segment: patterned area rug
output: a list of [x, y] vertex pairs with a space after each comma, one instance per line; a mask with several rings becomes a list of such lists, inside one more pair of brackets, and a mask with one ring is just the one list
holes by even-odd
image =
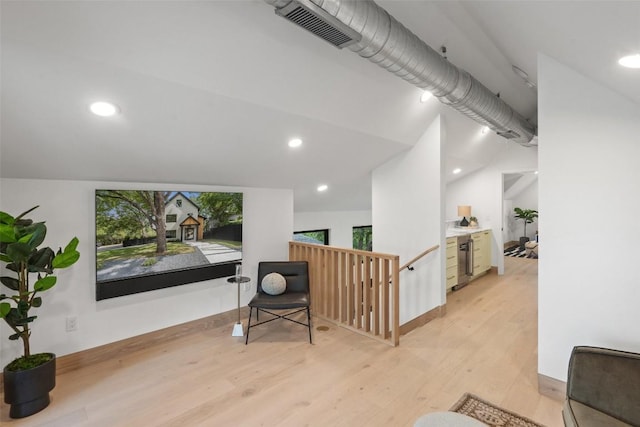
[[505, 256], [526, 258], [526, 249], [520, 250], [519, 244], [508, 248], [504, 250], [504, 254]]
[[544, 427], [544, 426], [524, 417], [518, 415], [514, 413], [500, 408], [469, 393], [465, 393], [461, 399], [450, 409], [450, 411], [463, 414], [478, 420], [490, 426], [501, 427]]

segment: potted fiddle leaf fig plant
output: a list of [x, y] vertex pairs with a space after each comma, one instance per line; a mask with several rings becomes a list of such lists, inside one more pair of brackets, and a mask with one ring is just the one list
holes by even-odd
[[10, 418], [21, 418], [31, 415], [45, 408], [50, 402], [49, 392], [55, 387], [55, 354], [51, 353], [32, 354], [30, 345], [31, 325], [38, 316], [31, 314], [31, 309], [42, 306], [42, 294], [56, 285], [57, 277], [53, 275], [54, 270], [70, 267], [78, 260], [80, 255], [77, 250], [78, 240], [75, 236], [67, 245], [56, 252], [49, 247], [40, 247], [45, 240], [47, 229], [44, 222], [35, 222], [24, 217], [38, 207], [37, 206], [15, 217], [0, 210], [0, 259], [4, 264], [0, 281], [10, 292], [0, 294], [0, 315], [13, 331], [9, 339], [22, 341], [23, 355], [6, 365], [3, 372], [4, 378], [4, 402], [11, 405]]
[[530, 240], [527, 236], [526, 229], [527, 224], [533, 223], [536, 218], [538, 218], [538, 211], [531, 209], [522, 209], [518, 207], [514, 208], [515, 213], [514, 217], [517, 219], [522, 219], [524, 222], [524, 236], [520, 237], [519, 241], [521, 250], [525, 250], [525, 244]]

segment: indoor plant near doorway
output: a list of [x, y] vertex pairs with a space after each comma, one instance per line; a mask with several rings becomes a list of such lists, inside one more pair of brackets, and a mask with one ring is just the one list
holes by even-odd
[[30, 324], [38, 317], [29, 313], [31, 308], [36, 308], [42, 306], [42, 298], [40, 294], [50, 289], [56, 284], [57, 278], [53, 274], [55, 269], [67, 268], [75, 263], [80, 256], [77, 250], [78, 240], [75, 236], [64, 249], [55, 252], [49, 247], [39, 247], [45, 239], [47, 230], [44, 222], [35, 222], [24, 217], [38, 207], [37, 206], [15, 217], [0, 211], [0, 260], [5, 264], [0, 279], [2, 285], [10, 290], [9, 294], [0, 293], [0, 315], [13, 331], [9, 339], [22, 341], [23, 355], [4, 367], [4, 401], [11, 405], [10, 418], [21, 418], [31, 415], [45, 408], [49, 403], [49, 393], [55, 385], [55, 355], [51, 353], [32, 354], [30, 347]]
[[524, 251], [526, 242], [530, 240], [527, 236], [526, 229], [526, 225], [534, 222], [534, 221], [538, 216], [538, 211], [531, 209], [522, 209], [517, 207], [513, 209], [515, 213], [514, 217], [517, 219], [522, 219], [524, 222], [524, 235], [519, 238], [520, 249]]

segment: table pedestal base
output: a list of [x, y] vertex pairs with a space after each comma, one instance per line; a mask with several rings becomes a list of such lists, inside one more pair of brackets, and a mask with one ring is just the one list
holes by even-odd
[[232, 334], [233, 337], [242, 336], [244, 336], [243, 329], [243, 324], [241, 323], [236, 323], [234, 326]]

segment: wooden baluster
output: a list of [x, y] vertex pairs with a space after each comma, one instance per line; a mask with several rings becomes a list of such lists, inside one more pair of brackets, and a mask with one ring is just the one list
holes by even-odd
[[364, 257], [363, 271], [364, 273], [363, 288], [363, 309], [364, 323], [363, 327], [366, 332], [371, 332], [371, 298], [372, 284], [371, 280], [372, 276], [371, 272], [372, 264], [370, 255], [369, 256]]
[[380, 285], [381, 287], [380, 278], [380, 258], [376, 256], [373, 260], [373, 277], [372, 284], [373, 282], [372, 297], [372, 309], [373, 327], [373, 331], [374, 335], [380, 335]]

